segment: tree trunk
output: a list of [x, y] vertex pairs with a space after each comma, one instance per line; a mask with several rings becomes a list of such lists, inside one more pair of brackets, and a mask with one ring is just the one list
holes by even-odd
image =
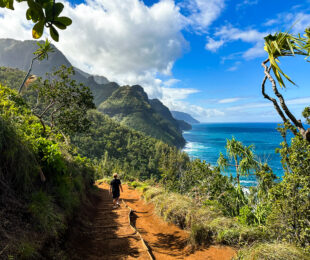
[[[265, 76], [262, 83], [262, 93], [264, 97], [265, 98], [269, 100], [273, 103], [276, 110], [282, 119], [284, 123], [290, 123], [292, 126], [291, 122], [292, 122], [304, 139], [310, 142], [310, 129], [305, 129], [302, 124], [301, 120], [297, 120], [293, 114], [292, 114], [288, 108], [282, 95], [278, 90], [274, 78], [270, 75], [271, 66], [269, 67], [265, 64], [269, 62], [269, 59], [267, 59], [261, 63], [264, 68], [264, 72]], [[265, 92], [265, 84], [267, 79], [271, 82], [273, 91], [279, 100], [280, 104], [280, 107], [276, 99], [272, 98], [268, 95]], [[295, 129], [291, 129], [291, 130], [295, 136], [299, 133]], [[285, 117], [288, 116], [289, 120]]]
[[19, 89], [18, 93], [20, 94], [24, 86], [26, 81], [30, 75], [30, 74], [32, 70], [33, 65], [34, 61], [39, 57], [34, 57], [31, 62], [30, 67], [29, 66], [28, 72], [23, 81]]

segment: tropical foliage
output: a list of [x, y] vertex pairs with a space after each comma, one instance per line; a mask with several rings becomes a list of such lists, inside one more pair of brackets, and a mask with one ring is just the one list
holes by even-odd
[[18, 1], [10, 0], [0, 0], [0, 8], [7, 8], [14, 11], [14, 2], [27, 2], [28, 6], [26, 13], [26, 19], [31, 20], [34, 24], [32, 31], [32, 36], [34, 39], [38, 39], [42, 37], [45, 27], [49, 29], [50, 34], [53, 40], [59, 41], [59, 34], [56, 28], [64, 30], [73, 23], [70, 18], [64, 16], [60, 16], [64, 8], [63, 4], [58, 2], [46, 0], [16, 0]]
[[[310, 30], [309, 28], [305, 30], [304, 36], [298, 35], [293, 35], [288, 32], [280, 32], [273, 35], [269, 35], [265, 37], [265, 46], [264, 48], [268, 55], [268, 58], [261, 63], [264, 68], [264, 72], [265, 76], [262, 83], [262, 93], [264, 97], [273, 103], [274, 107], [284, 123], [290, 126], [290, 129], [294, 135], [300, 134], [302, 137], [310, 142], [310, 128], [306, 129], [305, 125], [293, 115], [287, 106], [284, 97], [278, 90], [276, 81], [282, 87], [286, 87], [282, 75], [290, 82], [294, 84], [290, 77], [285, 74], [279, 66], [279, 58], [284, 57], [289, 57], [299, 55], [308, 57], [310, 54]], [[272, 97], [266, 93], [266, 83], [267, 79], [270, 81], [275, 98]], [[276, 79], [275, 80], [270, 72], [272, 70]]]
[[[70, 148], [63, 143], [61, 135], [47, 126], [45, 131], [47, 135], [43, 134], [43, 127], [38, 118], [32, 113], [24, 99], [19, 96], [17, 92], [6, 87], [0, 86], [0, 199], [1, 214], [0, 219], [0, 242], [1, 248], [6, 248], [5, 254], [15, 256], [19, 259], [29, 256], [41, 258], [61, 257], [56, 255], [50, 255], [48, 250], [41, 254], [38, 250], [43, 246], [44, 241], [58, 238], [64, 234], [68, 227], [68, 222], [73, 216], [74, 212], [86, 197], [86, 193], [91, 187], [94, 177], [94, 170], [91, 162], [75, 153], [70, 152]], [[27, 236], [27, 243], [22, 242]], [[25, 245], [19, 248], [21, 244]]]

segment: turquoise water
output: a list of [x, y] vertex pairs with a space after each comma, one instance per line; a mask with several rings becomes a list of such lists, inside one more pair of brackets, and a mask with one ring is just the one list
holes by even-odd
[[[233, 136], [247, 146], [253, 144], [255, 153], [262, 162], [267, 161], [277, 176], [281, 178], [283, 175], [283, 171], [280, 160], [280, 156], [274, 151], [281, 146], [279, 144], [284, 140], [276, 129], [278, 123], [209, 123], [207, 124], [201, 124], [193, 125], [192, 131], [187, 131], [183, 133], [184, 138], [186, 139], [187, 143], [184, 149], [189, 155], [192, 158], [199, 158], [206, 161], [212, 165], [216, 165], [217, 160], [221, 151], [226, 156], [225, 144], [226, 146], [226, 139], [231, 139]], [[241, 177], [241, 183], [245, 186], [252, 186], [256, 184], [255, 176], [250, 176], [248, 177]], [[235, 169], [232, 167], [229, 172], [224, 174], [230, 176], [231, 173], [235, 177]]]

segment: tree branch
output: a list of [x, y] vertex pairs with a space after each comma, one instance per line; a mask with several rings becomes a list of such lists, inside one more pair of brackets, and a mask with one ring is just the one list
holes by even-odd
[[25, 83], [29, 76], [32, 70], [33, 64], [36, 59], [40, 58], [41, 55], [34, 57], [32, 60], [26, 76], [25, 77], [21, 85], [20, 86], [18, 93], [20, 94], [22, 90], [22, 87], [23, 89]]
[[[262, 96], [263, 95], [265, 99], [267, 99], [272, 102], [277, 112], [280, 116], [284, 123], [289, 121], [285, 116], [278, 103], [277, 104], [277, 100], [269, 96], [265, 91], [265, 85], [267, 78], [272, 84], [274, 83], [275, 85], [275, 82], [271, 75], [270, 74], [271, 66], [269, 67], [265, 64], [270, 61], [267, 58], [263, 63], [262, 61], [262, 65], [264, 68], [264, 72], [265, 76], [263, 80], [261, 88], [262, 92]], [[296, 130], [292, 130], [294, 135], [298, 134]], [[283, 100], [283, 97], [282, 98]]]

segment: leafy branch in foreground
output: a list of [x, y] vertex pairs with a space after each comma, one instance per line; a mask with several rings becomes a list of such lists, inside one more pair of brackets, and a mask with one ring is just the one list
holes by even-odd
[[[300, 133], [304, 139], [310, 142], [310, 129], [306, 129], [300, 120], [297, 119], [291, 112], [287, 106], [284, 97], [278, 90], [276, 80], [279, 83], [280, 87], [286, 87], [282, 77], [283, 75], [290, 83], [295, 84], [282, 70], [279, 66], [279, 57], [288, 57], [298, 55], [309, 57], [310, 43], [310, 29], [305, 29], [305, 36], [295, 36], [286, 32], [287, 33], [278, 33], [265, 37], [265, 46], [264, 48], [268, 55], [268, 58], [262, 62], [265, 76], [263, 80], [261, 88], [262, 94], [265, 98], [272, 102], [277, 112], [280, 116], [283, 122], [291, 126], [290, 129], [295, 136]], [[267, 79], [270, 81], [275, 98], [272, 97], [266, 93], [265, 87]], [[275, 75], [276, 81], [271, 73], [271, 69]]]
[[32, 110], [33, 114], [39, 118], [45, 132], [45, 122], [48, 122], [52, 130], [56, 127], [63, 135], [68, 134], [85, 131], [89, 127], [90, 123], [86, 116], [87, 116], [87, 110], [95, 108], [93, 101], [93, 97], [88, 87], [86, 87], [82, 84], [77, 84], [76, 81], [71, 79], [70, 76], [74, 74], [73, 68], [68, 68], [63, 65], [60, 69], [51, 74], [47, 74], [47, 79], [43, 80], [39, 77], [39, 83], [32, 86], [33, 89], [36, 93], [36, 103]]
[[[59, 41], [59, 34], [56, 28], [64, 30], [73, 23], [70, 18], [64, 16], [60, 16], [65, 6], [61, 3], [56, 3], [55, 1], [47, 0], [16, 0], [18, 3], [23, 2], [27, 2], [28, 6], [26, 13], [26, 19], [30, 21], [30, 20], [35, 24], [32, 30], [32, 35], [34, 39], [38, 39], [42, 37], [44, 31], [44, 27], [48, 28], [51, 36], [54, 41]], [[0, 8], [7, 8], [14, 11], [14, 0], [0, 0]]]

